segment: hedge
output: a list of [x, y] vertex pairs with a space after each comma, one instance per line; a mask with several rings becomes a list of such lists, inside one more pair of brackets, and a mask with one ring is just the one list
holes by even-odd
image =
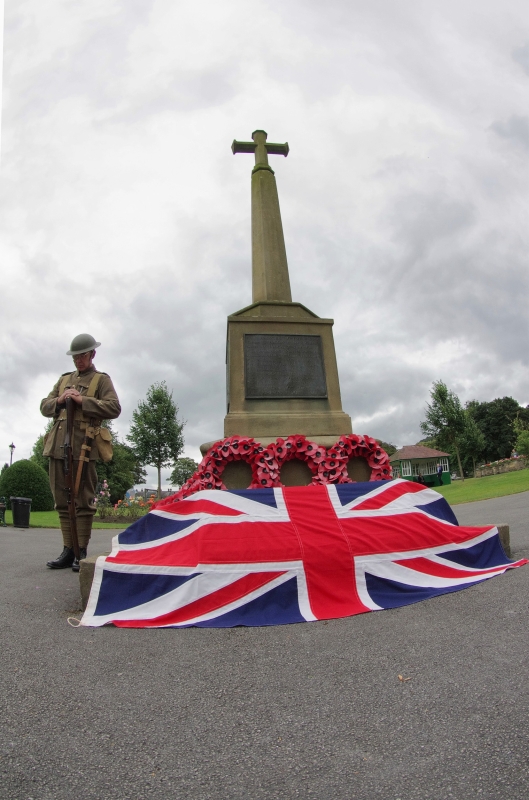
[[49, 511], [54, 509], [54, 502], [49, 483], [49, 477], [42, 467], [29, 460], [20, 460], [4, 471], [0, 478], [0, 495], [6, 498], [7, 504], [10, 508], [10, 497], [23, 497], [32, 499], [31, 511]]

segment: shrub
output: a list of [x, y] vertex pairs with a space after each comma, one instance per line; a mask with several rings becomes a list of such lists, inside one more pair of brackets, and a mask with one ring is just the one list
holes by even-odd
[[54, 509], [54, 500], [50, 489], [48, 476], [44, 469], [30, 460], [19, 460], [0, 475], [0, 496], [5, 496], [9, 508], [10, 506], [10, 496], [32, 498], [31, 511], [49, 511]]
[[529, 430], [521, 430], [518, 434], [516, 442], [516, 450], [518, 454], [529, 458]]

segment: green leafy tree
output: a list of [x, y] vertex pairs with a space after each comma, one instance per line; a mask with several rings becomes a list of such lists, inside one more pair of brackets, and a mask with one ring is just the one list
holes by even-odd
[[49, 470], [49, 458], [42, 455], [45, 444], [45, 438], [53, 426], [55, 420], [50, 420], [46, 426], [44, 433], [40, 435], [34, 444], [32, 450], [32, 454], [29, 459], [43, 468], [48, 474]]
[[191, 477], [198, 468], [198, 464], [192, 458], [182, 457], [176, 460], [174, 467], [169, 480], [170, 480], [171, 485], [179, 488]]
[[48, 475], [44, 469], [30, 460], [23, 459], [16, 462], [0, 475], [0, 496], [5, 496], [8, 506], [10, 506], [10, 497], [26, 497], [32, 500], [32, 511], [49, 511], [54, 509], [54, 501], [50, 488]]
[[513, 427], [517, 437], [515, 445], [516, 452], [524, 457], [529, 458], [529, 423], [524, 421], [517, 417], [514, 421]]
[[519, 433], [516, 442], [516, 450], [519, 455], [523, 455], [524, 457], [529, 458], [529, 430], [526, 430]]
[[470, 472], [470, 462], [472, 465], [472, 473], [475, 477], [476, 461], [483, 456], [486, 444], [486, 439], [471, 414], [465, 411], [465, 420], [466, 424], [460, 440], [461, 456], [464, 468], [468, 472]]
[[456, 394], [448, 389], [445, 383], [440, 380], [433, 383], [431, 391], [431, 402], [426, 407], [426, 418], [420, 425], [422, 432], [430, 439], [435, 439], [439, 447], [446, 450], [451, 448], [456, 454], [461, 479], [464, 480], [464, 475], [460, 453], [460, 446], [467, 424], [465, 412]]
[[0, 476], [3, 475], [6, 470], [9, 469], [9, 465], [5, 462], [1, 469], [0, 474]]
[[132, 447], [118, 440], [117, 435], [111, 430], [113, 441], [113, 456], [110, 462], [97, 462], [96, 469], [100, 485], [106, 480], [110, 490], [110, 503], [114, 505], [125, 497], [126, 492], [135, 485], [145, 483], [146, 477], [146, 471], [139, 462]]
[[441, 449], [440, 445], [437, 442], [435, 438], [431, 439], [424, 439], [417, 442], [416, 445], [419, 446], [427, 447], [433, 449], [437, 449], [437, 450]]
[[390, 443], [386, 442], [377, 439], [378, 444], [383, 448], [388, 455], [389, 456], [393, 455], [397, 451], [397, 447]]
[[494, 461], [504, 458], [508, 458], [516, 444], [517, 434], [514, 425], [515, 420], [529, 424], [529, 409], [523, 407], [511, 397], [496, 398], [489, 402], [480, 402], [473, 400], [466, 404], [466, 410], [472, 416], [485, 438], [485, 446], [482, 456], [486, 462]]
[[158, 473], [158, 498], [161, 498], [161, 469], [169, 466], [179, 458], [184, 446], [183, 429], [185, 422], [178, 421], [178, 409], [167, 388], [166, 381], [154, 384], [148, 389], [145, 401], [140, 401], [132, 416], [133, 421], [127, 438], [131, 443], [135, 456], [141, 464], [155, 466]]

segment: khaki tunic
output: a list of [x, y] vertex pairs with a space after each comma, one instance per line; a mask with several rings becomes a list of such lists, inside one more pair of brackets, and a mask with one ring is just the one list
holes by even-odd
[[[96, 427], [104, 420], [115, 419], [121, 414], [121, 407], [110, 377], [105, 373], [99, 373], [100, 377], [94, 397], [83, 397], [81, 406], [75, 405], [74, 432], [72, 445], [73, 449], [73, 458], [78, 461], [81, 451], [81, 446], [84, 440], [86, 427], [92, 419]], [[46, 417], [55, 417], [55, 423], [46, 440], [44, 455], [57, 459], [61, 459], [65, 453], [61, 447], [64, 443], [66, 432], [66, 416], [64, 407], [59, 407], [57, 403], [59, 392], [63, 378], [70, 373], [65, 373], [57, 382], [48, 396], [42, 400], [40, 408], [42, 414]], [[89, 385], [97, 372], [94, 367], [82, 374], [77, 371], [72, 373], [66, 386], [76, 388], [82, 395], [86, 395]], [[94, 440], [90, 454], [90, 460], [98, 460], [98, 435]]]

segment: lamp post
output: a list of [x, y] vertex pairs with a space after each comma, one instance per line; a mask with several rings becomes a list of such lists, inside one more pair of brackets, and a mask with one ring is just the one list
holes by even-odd
[[10, 453], [10, 466], [12, 465], [13, 453], [13, 452], [15, 448], [14, 442], [9, 445]]

